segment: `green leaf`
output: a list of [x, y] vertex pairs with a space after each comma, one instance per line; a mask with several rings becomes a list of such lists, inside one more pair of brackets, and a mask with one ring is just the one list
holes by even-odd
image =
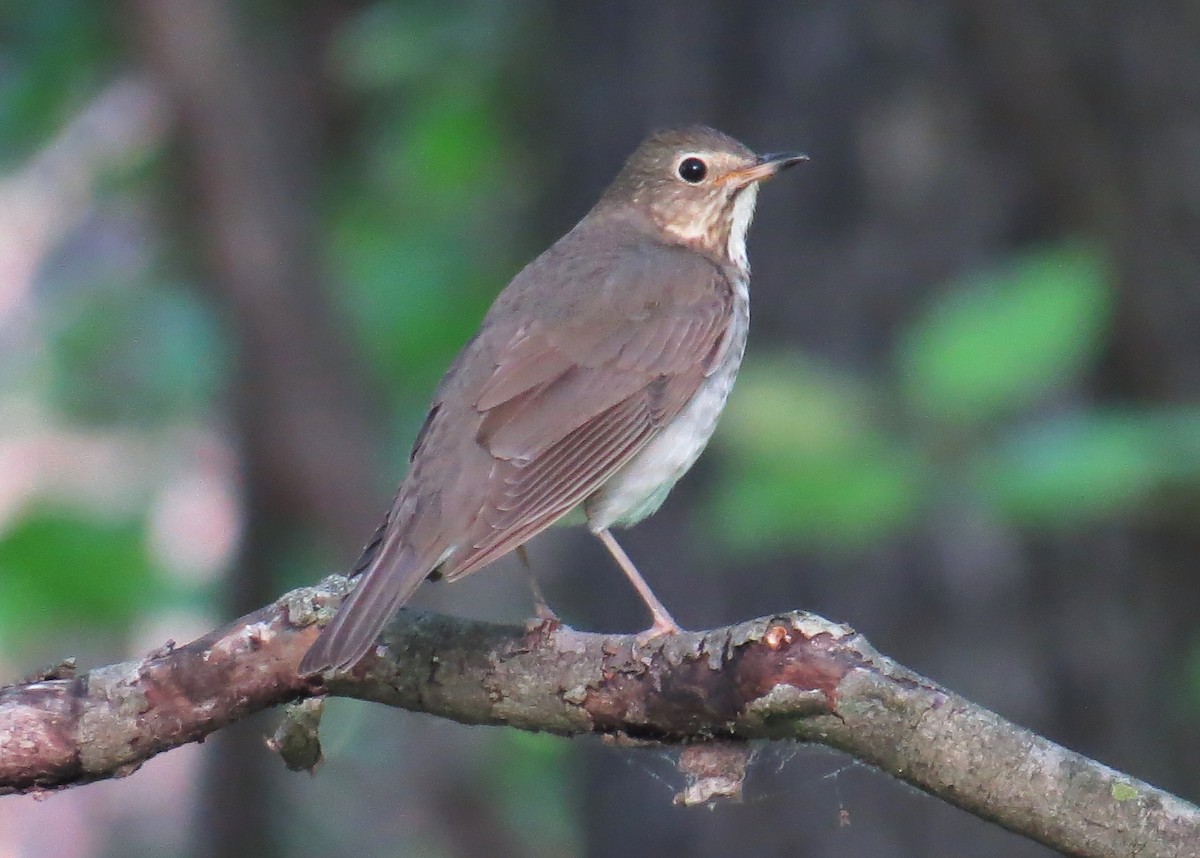
[[837, 547], [852, 547], [868, 544], [887, 536], [909, 520], [917, 499], [913, 468], [893, 450], [880, 449], [837, 458], [820, 458], [798, 455], [788, 461], [746, 463], [733, 475], [714, 498], [707, 514], [715, 529], [731, 547], [743, 552], [766, 551], [797, 544], [816, 544]]
[[503, 159], [504, 140], [500, 131], [501, 125], [483, 93], [451, 89], [435, 99], [425, 99], [413, 106], [403, 142], [413, 195], [422, 201], [421, 206], [427, 210], [430, 205], [451, 208], [454, 215], [461, 216], [470, 202], [495, 189], [505, 178], [495, 165]]
[[458, 237], [448, 229], [438, 236], [419, 230], [399, 230], [377, 210], [369, 207], [344, 208], [335, 220], [332, 257], [341, 286], [338, 297], [354, 325], [356, 337], [373, 365], [391, 386], [408, 385], [407, 392], [424, 402], [442, 371], [478, 325], [497, 286], [485, 280], [467, 255], [455, 251], [454, 242]]
[[1005, 270], [955, 288], [914, 325], [902, 342], [900, 365], [904, 393], [915, 412], [954, 423], [981, 422], [1020, 409], [1076, 375], [1096, 355], [1111, 309], [1111, 290], [1105, 264], [1094, 248], [1072, 245], [1026, 256]]
[[0, 123], [0, 168], [6, 169], [38, 149], [110, 79], [118, 58], [120, 40], [114, 37], [115, 23], [121, 19], [104, 4], [43, 3], [36, 0], [7, 0], [0, 15]]
[[873, 427], [868, 395], [851, 380], [798, 363], [765, 366], [761, 363], [744, 370], [718, 437], [730, 453], [730, 461], [705, 512], [715, 532], [738, 551], [770, 550], [793, 543], [814, 543], [831, 546], [856, 546], [876, 540], [902, 525], [913, 514], [922, 494], [922, 470], [910, 452]]
[[41, 627], [74, 623], [123, 627], [146, 603], [147, 594], [154, 588], [154, 577], [144, 544], [144, 527], [142, 521], [98, 521], [60, 510], [43, 510], [31, 514], [0, 538], [0, 627], [5, 633], [26, 634]]
[[1200, 487], [1200, 409], [1165, 409], [1148, 412], [1102, 412], [1066, 417], [1026, 427], [999, 445], [981, 455], [973, 468], [975, 482], [983, 496], [1006, 516], [1035, 523], [1054, 524], [1097, 517], [1142, 503], [1153, 493], [1174, 486]]

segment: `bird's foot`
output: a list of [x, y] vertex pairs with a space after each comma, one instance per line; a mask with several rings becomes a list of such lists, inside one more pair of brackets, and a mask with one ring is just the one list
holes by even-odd
[[549, 607], [545, 602], [539, 601], [534, 605], [535, 616], [528, 619], [525, 624], [525, 629], [528, 634], [538, 634], [544, 636], [567, 626]]
[[536, 599], [534, 606], [534, 614], [535, 618], [545, 624], [561, 625], [562, 621], [544, 600]]
[[635, 645], [640, 648], [664, 636], [679, 634], [685, 631], [667, 614], [666, 616], [656, 616], [654, 623], [651, 627], [637, 634], [635, 638]]

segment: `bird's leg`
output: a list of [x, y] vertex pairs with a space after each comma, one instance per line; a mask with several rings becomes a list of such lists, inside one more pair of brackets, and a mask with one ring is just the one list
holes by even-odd
[[549, 606], [544, 596], [532, 567], [525, 545], [521, 544], [514, 550], [528, 574], [528, 580], [533, 596], [535, 617], [544, 624], [561, 624], [561, 620]]
[[595, 534], [608, 550], [641, 597], [652, 614], [653, 625], [638, 636], [639, 644], [659, 636], [680, 633], [682, 629], [655, 595], [647, 583], [642, 577], [628, 556], [617, 542], [608, 529], [595, 530]]

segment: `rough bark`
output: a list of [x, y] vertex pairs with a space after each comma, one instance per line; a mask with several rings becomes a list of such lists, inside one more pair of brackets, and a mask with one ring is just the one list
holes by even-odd
[[[745, 764], [744, 743], [754, 740], [798, 740], [831, 746], [961, 808], [1066, 853], [1093, 856], [1200, 856], [1200, 808], [1056, 745], [997, 716], [884, 657], [851, 629], [806, 613], [783, 614], [714, 630], [664, 637], [639, 646], [634, 636], [591, 634], [545, 623], [519, 628], [407, 611], [387, 630], [381, 646], [350, 673], [323, 678], [298, 677], [295, 666], [317, 633], [317, 622], [346, 590], [346, 580], [335, 576], [319, 587], [301, 589], [184, 647], [168, 646], [137, 661], [102, 667], [77, 676], [50, 673], [0, 689], [0, 793], [29, 793], [128, 775], [156, 753], [196, 740], [263, 708], [326, 694], [366, 699], [471, 724], [501, 725], [568, 736], [599, 734], [615, 740], [688, 746], [681, 763], [691, 782], [679, 801], [694, 802], [735, 793]], [[310, 703], [269, 743], [298, 767], [311, 766], [321, 756]]]

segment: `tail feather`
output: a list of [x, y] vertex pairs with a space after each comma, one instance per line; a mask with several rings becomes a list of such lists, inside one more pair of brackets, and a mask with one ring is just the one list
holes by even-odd
[[385, 543], [354, 588], [343, 601], [335, 615], [304, 656], [299, 665], [301, 675], [315, 674], [329, 669], [344, 670], [352, 666], [368, 652], [387, 623], [399, 608], [407, 601], [429, 572], [424, 563], [405, 546]]

